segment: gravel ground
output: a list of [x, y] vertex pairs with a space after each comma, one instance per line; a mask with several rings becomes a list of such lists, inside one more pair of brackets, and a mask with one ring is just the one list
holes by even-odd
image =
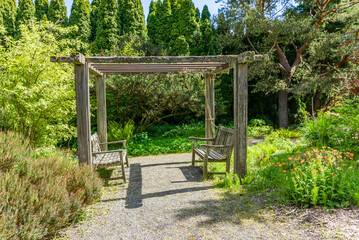
[[[328, 235], [324, 225], [318, 225], [316, 219], [309, 219], [305, 212], [294, 208], [288, 209], [275, 207], [269, 210], [260, 197], [249, 197], [228, 193], [220, 189], [214, 188], [210, 182], [203, 182], [201, 176], [201, 169], [190, 166], [191, 153], [130, 158], [130, 166], [127, 170], [128, 185], [114, 185], [106, 187], [101, 202], [92, 206], [88, 212], [88, 216], [85, 220], [70, 227], [61, 232], [56, 238], [65, 239], [115, 239], [132, 240], [139, 239], [143, 240], [162, 239], [294, 239], [318, 239], [329, 238], [356, 239], [358, 231], [357, 222], [355, 222], [356, 230], [353, 235], [340, 235], [336, 226], [327, 225], [333, 233]], [[354, 222], [358, 220], [358, 212], [352, 212]]]

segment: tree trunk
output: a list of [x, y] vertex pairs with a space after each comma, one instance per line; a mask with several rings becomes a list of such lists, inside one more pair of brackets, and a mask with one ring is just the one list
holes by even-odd
[[287, 129], [289, 125], [288, 120], [288, 91], [286, 90], [280, 90], [279, 92], [278, 105], [279, 123], [279, 127]]

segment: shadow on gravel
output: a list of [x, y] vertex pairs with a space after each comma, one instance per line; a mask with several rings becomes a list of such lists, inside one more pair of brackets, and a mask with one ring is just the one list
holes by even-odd
[[204, 201], [195, 201], [191, 202], [193, 207], [186, 208], [180, 209], [176, 215], [176, 218], [179, 220], [185, 221], [195, 217], [200, 217], [205, 220], [197, 222], [198, 227], [204, 227], [209, 226], [216, 223], [223, 222], [228, 222], [233, 224], [240, 225], [244, 224], [243, 221], [248, 222], [248, 220], [253, 220], [250, 222], [266, 222], [266, 219], [260, 215], [260, 209], [263, 209], [263, 203], [258, 202], [258, 198], [254, 198], [250, 199], [248, 197], [230, 193], [223, 193], [223, 197], [219, 199], [208, 200]]
[[[170, 195], [191, 192], [202, 191], [211, 188], [206, 186], [202, 187], [196, 187], [176, 189], [146, 194], [142, 194], [142, 172], [141, 168], [142, 168], [141, 164], [136, 163], [130, 165], [130, 171], [129, 182], [127, 190], [127, 195], [125, 204], [125, 208], [131, 209], [135, 208], [139, 208], [143, 206], [143, 199], [159, 197], [162, 197]], [[170, 183], [183, 182], [198, 182], [202, 181], [202, 178], [198, 168], [195, 168], [191, 166], [182, 166], [184, 167], [179, 167], [186, 179], [186, 181], [174, 181]], [[116, 201], [122, 199], [110, 199], [105, 201]]]
[[143, 206], [142, 201], [142, 176], [141, 165], [137, 163], [135, 164], [130, 164], [130, 170], [129, 183], [127, 191], [127, 195], [125, 204], [125, 208], [138, 208]]

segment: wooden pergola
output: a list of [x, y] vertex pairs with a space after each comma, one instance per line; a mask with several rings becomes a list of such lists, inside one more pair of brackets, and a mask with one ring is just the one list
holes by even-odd
[[234, 68], [234, 148], [234, 172], [241, 177], [245, 176], [247, 172], [247, 126], [248, 104], [248, 65], [250, 62], [263, 60], [268, 56], [262, 55], [257, 55], [253, 52], [245, 52], [237, 55], [203, 56], [162, 56], [140, 57], [86, 57], [80, 53], [74, 53], [67, 57], [53, 56], [49, 59], [53, 62], [64, 63], [71, 63], [75, 65], [76, 108], [77, 112], [78, 149], [79, 159], [80, 163], [91, 163], [92, 151], [91, 147], [90, 102], [89, 79], [90, 73], [94, 75], [96, 80], [97, 118], [98, 135], [101, 142], [107, 142], [106, 92], [106, 75], [114, 74], [118, 75], [129, 74], [176, 74], [186, 72], [190, 73], [201, 72], [205, 73], [206, 78], [205, 83], [205, 131], [207, 139], [215, 136], [215, 94], [214, 83], [216, 75]]

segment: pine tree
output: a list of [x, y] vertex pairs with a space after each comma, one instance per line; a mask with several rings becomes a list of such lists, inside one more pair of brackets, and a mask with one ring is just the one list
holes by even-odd
[[120, 35], [134, 34], [142, 37], [146, 36], [146, 33], [145, 18], [142, 5], [141, 0], [119, 0], [119, 18], [118, 16], [119, 22], [119, 29]]
[[77, 37], [79, 37], [82, 41], [87, 42], [89, 39], [91, 33], [90, 24], [90, 14], [91, 10], [90, 7], [90, 3], [86, 0], [74, 0], [71, 10], [71, 13], [69, 21], [69, 25], [72, 26], [77, 25], [78, 27]]
[[117, 18], [118, 4], [116, 0], [101, 0], [98, 11], [97, 15], [98, 19], [97, 23], [96, 38], [93, 44], [92, 50], [96, 53], [98, 53], [102, 50], [109, 50], [117, 45], [118, 39], [118, 31]]
[[156, 34], [158, 24], [157, 9], [157, 3], [152, 0], [150, 4], [149, 11], [148, 19], [147, 20], [147, 25], [148, 35], [151, 40], [155, 43], [157, 43]]
[[93, 0], [91, 4], [91, 8], [92, 10], [90, 14], [90, 20], [91, 30], [91, 34], [90, 41], [93, 42], [95, 40], [96, 36], [97, 27], [98, 15], [98, 11], [100, 4], [101, 1], [99, 0]]
[[158, 42], [162, 44], [163, 46], [167, 46], [171, 39], [171, 34], [170, 36], [171, 31], [172, 23], [173, 18], [172, 17], [171, 3], [170, 0], [164, 0], [163, 3], [158, 11], [158, 18], [157, 35], [158, 33], [157, 38]]
[[16, 14], [17, 8], [16, 0], [1, 0], [0, 3], [0, 9], [2, 17], [2, 22], [3, 26], [5, 29], [7, 34], [11, 36], [13, 36], [15, 33]]
[[200, 30], [199, 29], [199, 24], [196, 19], [196, 10], [192, 0], [179, 0], [176, 8], [173, 13], [173, 25], [171, 33], [171, 39], [175, 39], [178, 43], [177, 38], [183, 35], [185, 38], [187, 44], [189, 45], [190, 49], [197, 47], [197, 43], [195, 40], [196, 36]]
[[65, 26], [67, 23], [67, 11], [66, 6], [64, 0], [51, 0], [48, 13], [48, 19], [53, 22], [62, 21]]
[[205, 20], [209, 20], [211, 19], [211, 15], [207, 5], [206, 5], [203, 7], [201, 19], [204, 23]]
[[32, 20], [34, 20], [35, 16], [35, 8], [34, 4], [32, 0], [19, 0], [19, 4], [17, 13], [16, 18], [16, 28], [18, 29], [21, 24], [27, 24]]
[[48, 0], [35, 0], [35, 16], [38, 21], [48, 19], [48, 16], [49, 4]]

